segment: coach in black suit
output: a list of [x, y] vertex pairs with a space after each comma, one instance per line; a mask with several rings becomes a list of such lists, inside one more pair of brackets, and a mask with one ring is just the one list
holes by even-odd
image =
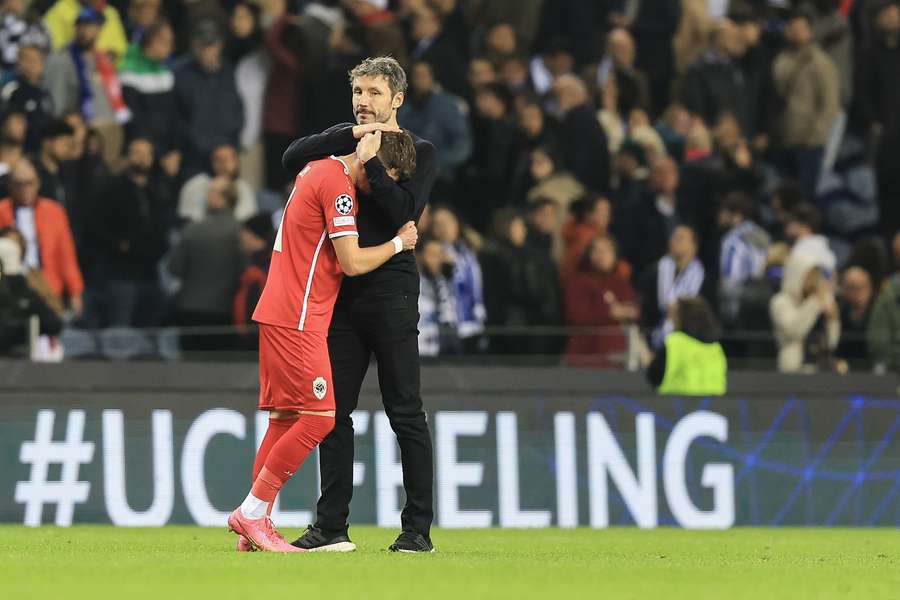
[[[353, 490], [354, 435], [351, 414], [357, 405], [360, 389], [373, 352], [377, 362], [380, 389], [385, 410], [400, 446], [404, 485], [407, 501], [401, 515], [403, 531], [390, 547], [392, 551], [433, 552], [429, 531], [433, 520], [433, 449], [421, 398], [417, 334], [419, 278], [413, 253], [402, 251], [369, 275], [343, 279], [328, 337], [336, 403], [336, 423], [333, 431], [320, 445], [321, 497], [317, 504], [317, 521], [293, 545], [311, 550], [349, 551], [356, 550], [348, 535], [349, 505]], [[297, 173], [311, 160], [352, 153], [360, 137], [370, 132], [398, 129], [396, 116], [407, 86], [405, 72], [393, 58], [368, 58], [351, 71], [352, 105], [357, 124], [339, 124], [321, 133], [301, 138], [292, 143], [284, 154], [283, 165], [290, 173]], [[374, 246], [390, 240], [401, 225], [420, 218], [435, 180], [435, 149], [431, 143], [411, 134], [415, 145], [417, 168], [410, 181], [393, 182], [376, 156], [364, 164], [371, 191], [361, 195], [357, 216], [361, 247]]]

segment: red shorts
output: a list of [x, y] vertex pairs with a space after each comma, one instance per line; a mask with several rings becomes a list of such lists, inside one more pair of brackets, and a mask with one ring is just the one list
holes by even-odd
[[260, 324], [259, 333], [260, 410], [281, 410], [334, 411], [335, 407], [331, 367], [327, 344], [327, 332], [314, 332], [300, 331], [282, 327]]

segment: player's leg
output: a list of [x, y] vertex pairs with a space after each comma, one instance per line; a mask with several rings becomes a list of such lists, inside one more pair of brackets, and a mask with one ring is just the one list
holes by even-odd
[[293, 545], [312, 551], [355, 551], [355, 546], [347, 535], [347, 522], [353, 489], [354, 432], [351, 414], [356, 407], [362, 382], [368, 368], [371, 351], [354, 329], [347, 309], [339, 302], [336, 307], [328, 337], [336, 410], [334, 431], [319, 445], [321, 496], [317, 504], [317, 517], [315, 526], [309, 528]]
[[297, 415], [292, 424], [268, 450], [250, 491], [242, 504], [229, 516], [229, 528], [244, 536], [255, 546], [263, 550], [290, 552], [303, 550], [289, 545], [275, 530], [267, 514], [277, 494], [316, 446], [334, 427], [334, 398], [329, 385], [331, 378], [325, 335], [264, 326], [260, 328], [261, 385], [260, 408], [272, 411], [279, 417]]
[[[251, 482], [255, 481], [270, 451], [278, 441], [291, 427], [297, 421], [298, 415], [293, 412], [271, 411], [269, 417], [268, 428], [257, 452], [253, 467]], [[236, 548], [240, 552], [256, 550], [245, 536], [239, 536]], [[269, 516], [275, 502], [269, 505]]]
[[417, 334], [418, 311], [416, 295], [403, 295], [393, 299], [371, 324], [373, 344], [378, 367], [379, 383], [386, 414], [397, 437], [400, 449], [404, 484], [407, 500], [401, 515], [403, 533], [391, 549], [407, 551], [431, 551], [430, 530], [433, 519], [433, 447], [420, 393], [420, 375]]

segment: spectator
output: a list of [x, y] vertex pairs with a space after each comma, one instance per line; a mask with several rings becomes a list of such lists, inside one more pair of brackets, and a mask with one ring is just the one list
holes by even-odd
[[660, 348], [664, 339], [672, 330], [672, 324], [669, 313], [670, 309], [677, 300], [684, 298], [692, 298], [699, 295], [704, 284], [705, 274], [704, 268], [697, 258], [698, 244], [694, 230], [686, 225], [678, 225], [674, 229], [669, 240], [668, 253], [657, 261], [652, 267], [644, 271], [639, 280], [638, 289], [641, 296], [641, 314], [644, 327], [652, 328], [651, 341], [654, 348]]
[[833, 124], [840, 108], [840, 78], [835, 66], [814, 40], [811, 25], [812, 16], [808, 9], [801, 8], [794, 11], [786, 23], [786, 36], [789, 46], [777, 56], [773, 68], [775, 92], [783, 106], [778, 118], [777, 132], [779, 141], [786, 151], [785, 171], [798, 179], [805, 192], [810, 196], [815, 192], [824, 154], [824, 147]]
[[4, 0], [0, 13], [0, 75], [15, 68], [18, 63], [18, 56], [20, 49], [24, 46], [33, 46], [45, 54], [50, 50], [50, 38], [40, 19], [37, 9], [37, 3], [24, 0]]
[[540, 146], [556, 146], [556, 137], [550, 129], [545, 115], [539, 103], [533, 100], [522, 100], [518, 105], [516, 112], [517, 122], [516, 135], [514, 143], [508, 194], [510, 204], [517, 206], [524, 204], [529, 187], [533, 184], [531, 173], [532, 152]]
[[719, 210], [718, 219], [719, 226], [725, 231], [719, 253], [719, 290], [720, 312], [728, 323], [733, 323], [738, 315], [742, 294], [746, 283], [763, 277], [766, 268], [770, 239], [768, 234], [752, 220], [753, 214], [753, 205], [750, 197], [740, 192], [735, 192], [725, 197]]
[[900, 228], [900, 169], [896, 169], [896, 158], [900, 153], [900, 112], [897, 108], [900, 104], [900, 78], [895, 76], [900, 70], [900, 4], [895, 0], [877, 4], [873, 38], [862, 47], [857, 71], [857, 79], [855, 100], [857, 119], [862, 128], [870, 134], [877, 147], [875, 162], [880, 212], [880, 229], [884, 237], [893, 236]]
[[851, 266], [844, 271], [841, 277], [841, 287], [840, 296], [838, 301], [840, 310], [840, 321], [842, 329], [840, 342], [835, 353], [838, 358], [844, 360], [852, 367], [870, 367], [871, 363], [868, 359], [869, 355], [866, 346], [866, 332], [868, 327], [874, 299], [872, 280], [870, 274], [860, 266]]
[[636, 273], [640, 273], [666, 253], [667, 244], [681, 218], [677, 193], [679, 185], [679, 173], [677, 164], [670, 157], [656, 159], [651, 166], [650, 189], [643, 193], [634, 205], [623, 207], [623, 214], [619, 237], [623, 242], [623, 254], [634, 268]]
[[89, 226], [94, 220], [92, 215], [93, 203], [99, 190], [103, 189], [109, 176], [109, 171], [102, 158], [102, 140], [96, 130], [89, 130], [80, 112], [72, 111], [63, 116], [62, 120], [74, 130], [72, 149], [69, 159], [63, 166], [67, 203], [66, 208], [76, 245], [78, 258], [83, 273], [89, 276], [89, 270], [99, 256], [88, 232]]
[[554, 266], [553, 282], [558, 279], [557, 267], [561, 262], [563, 254], [562, 228], [563, 224], [562, 218], [564, 214], [557, 203], [549, 198], [538, 198], [527, 205], [526, 220], [528, 232], [527, 240], [529, 245], [545, 253]]
[[470, 353], [482, 350], [486, 315], [481, 267], [476, 257], [475, 250], [462, 234], [462, 227], [456, 214], [449, 207], [437, 206], [431, 212], [432, 228], [434, 236], [443, 244], [447, 262], [453, 265], [452, 286], [457, 313], [457, 323], [459, 336], [462, 341], [464, 352]]
[[498, 75], [493, 62], [488, 58], [484, 56], [476, 56], [469, 61], [468, 74], [468, 81], [470, 90], [466, 97], [470, 102], [474, 100], [473, 92], [482, 87], [491, 84], [498, 83]]
[[247, 265], [241, 275], [233, 307], [234, 324], [241, 334], [246, 347], [251, 348], [258, 348], [258, 336], [248, 328], [252, 321], [252, 317], [265, 285], [272, 255], [275, 236], [271, 214], [258, 214], [244, 221], [240, 233], [241, 249]]
[[746, 81], [738, 62], [746, 51], [746, 45], [743, 35], [735, 23], [727, 19], [722, 19], [714, 27], [709, 48], [687, 71], [683, 84], [683, 98], [686, 108], [709, 123], [713, 123], [723, 111], [728, 111], [736, 117], [743, 132], [751, 134], [750, 112], [758, 101], [749, 94]]
[[240, 172], [256, 190], [262, 188], [266, 183], [264, 147], [262, 141], [263, 106], [270, 67], [270, 60], [264, 48], [259, 4], [241, 1], [234, 5], [229, 23], [230, 35], [225, 52], [235, 69], [236, 84], [241, 98], [244, 110], [244, 124], [240, 136]]
[[174, 206], [174, 191], [154, 171], [154, 148], [151, 139], [136, 137], [128, 144], [126, 170], [110, 180], [98, 202], [97, 211], [101, 225], [95, 235], [105, 243], [104, 266], [108, 303], [108, 325], [143, 327], [158, 325], [162, 317], [160, 313], [161, 297], [157, 266], [168, 248], [168, 227], [173, 222]]
[[26, 159], [21, 159], [12, 169], [9, 182], [11, 197], [0, 200], [0, 228], [17, 226], [25, 239], [24, 265], [27, 270], [40, 270], [50, 289], [59, 300], [66, 299], [73, 313], [80, 314], [83, 309], [84, 284], [78, 263], [72, 233], [65, 210], [57, 202], [37, 196], [41, 183], [33, 164]]
[[181, 117], [186, 123], [185, 167], [189, 175], [200, 171], [214, 148], [223, 145], [237, 147], [240, 132], [243, 126], [243, 106], [235, 82], [233, 66], [224, 61], [222, 56], [223, 42], [218, 26], [213, 21], [203, 20], [196, 25], [191, 38], [192, 57], [175, 69], [175, 93], [181, 113]]
[[769, 209], [771, 213], [768, 228], [776, 240], [783, 241], [787, 239], [786, 230], [792, 214], [795, 209], [805, 202], [803, 193], [799, 185], [790, 180], [784, 180], [771, 194]]
[[632, 35], [625, 28], [617, 28], [608, 33], [606, 55], [600, 63], [597, 70], [596, 79], [597, 89], [603, 90], [608, 83], [612, 82], [616, 91], [616, 112], [620, 114], [628, 114], [635, 109], [647, 110], [650, 105], [649, 91], [647, 79], [641, 72], [635, 69], [636, 49]]
[[624, 356], [627, 345], [622, 325], [638, 321], [639, 313], [635, 295], [627, 276], [623, 276], [615, 242], [609, 235], [601, 234], [590, 242], [583, 252], [577, 267], [565, 283], [565, 322], [568, 327], [597, 329], [590, 333], [575, 333], [570, 336], [566, 350], [566, 362], [573, 366], [589, 366], [605, 368], [624, 365]]
[[503, 85], [494, 83], [478, 88], [475, 93], [475, 115], [472, 122], [474, 144], [472, 157], [465, 169], [466, 180], [469, 191], [466, 195], [468, 200], [464, 213], [465, 219], [481, 232], [486, 230], [493, 212], [507, 203], [508, 188], [515, 137], [515, 126], [509, 114], [509, 97]]
[[560, 270], [563, 282], [577, 270], [591, 242], [598, 237], [609, 235], [612, 221], [612, 205], [607, 197], [594, 195], [587, 195], [572, 204], [569, 211], [570, 217], [563, 227], [562, 233], [563, 245], [563, 256]]
[[871, 311], [866, 331], [866, 340], [869, 357], [880, 367], [885, 367], [896, 373], [900, 370], [900, 273], [896, 273], [886, 281], [882, 291], [878, 294]]
[[49, 31], [52, 42], [52, 50], [57, 51], [62, 50], [78, 37], [78, 19], [87, 10], [99, 15], [98, 25], [101, 25], [97, 35], [97, 49], [112, 56], [114, 61], [120, 58], [126, 53], [128, 43], [124, 28], [117, 8], [103, 0], [56, 0], [52, 7], [48, 10], [44, 18], [44, 23]]
[[665, 345], [660, 348], [647, 370], [647, 377], [650, 383], [656, 387], [659, 394], [685, 396], [720, 396], [726, 394], [727, 382], [727, 361], [722, 347], [719, 343], [721, 331], [711, 308], [703, 298], [680, 299], [672, 308], [673, 332], [666, 337]]
[[[77, 15], [74, 39], [51, 55], [46, 65], [45, 82], [52, 98], [56, 116], [61, 116], [72, 110], [79, 110], [87, 122], [102, 133], [104, 140], [104, 157], [108, 165], [115, 165], [119, 159], [122, 145], [122, 133], [121, 124], [127, 122], [131, 116], [123, 96], [115, 65], [106, 52], [97, 45], [98, 38], [104, 18], [102, 14], [91, 8], [83, 7]], [[58, 0], [65, 5], [76, 0]]]
[[43, 50], [35, 45], [22, 44], [19, 48], [15, 78], [4, 86], [0, 92], [0, 103], [9, 110], [20, 111], [26, 115], [27, 125], [25, 148], [28, 153], [37, 153], [40, 143], [39, 134], [53, 116], [53, 104], [48, 92], [42, 87], [45, 64], [45, 55]]
[[253, 189], [248, 182], [241, 179], [238, 171], [239, 163], [236, 149], [232, 146], [227, 144], [222, 144], [213, 149], [209, 158], [210, 172], [199, 173], [186, 182], [180, 192], [178, 204], [178, 216], [194, 222], [203, 220], [207, 214], [208, 202], [208, 191], [214, 179], [224, 179], [233, 183], [237, 194], [237, 202], [234, 208], [234, 217], [238, 220], [245, 220], [257, 213], [257, 203]]
[[421, 3], [412, 18], [411, 38], [412, 42], [411, 58], [416, 63], [426, 62], [433, 66], [433, 76], [447, 92], [461, 98], [466, 97], [468, 87], [465, 67], [466, 57], [459, 47], [444, 29], [444, 20], [436, 7], [428, 3]]
[[566, 39], [554, 38], [547, 42], [540, 55], [533, 57], [529, 65], [530, 81], [535, 91], [541, 98], [552, 92], [555, 81], [558, 77], [572, 73], [574, 62], [570, 44]]
[[500, 68], [500, 79], [512, 93], [519, 95], [533, 95], [535, 91], [531, 81], [528, 66], [528, 60], [522, 56], [516, 56], [510, 58], [503, 63]]
[[167, 63], [174, 47], [174, 34], [169, 23], [159, 22], [151, 25], [144, 30], [141, 41], [130, 46], [120, 68], [120, 80], [123, 87], [123, 95], [133, 115], [126, 129], [127, 138], [144, 137], [150, 140], [159, 156], [181, 151], [183, 129], [175, 94], [175, 78]]
[[549, 146], [541, 146], [532, 151], [531, 156], [530, 175], [536, 184], [527, 192], [526, 199], [529, 204], [541, 198], [547, 198], [555, 202], [559, 210], [565, 212], [571, 204], [585, 193], [585, 187], [569, 172], [561, 169], [561, 160], [554, 149]]
[[301, 133], [299, 114], [303, 84], [301, 77], [301, 49], [303, 34], [293, 17], [286, 9], [286, 3], [273, 3], [280, 8], [270, 16], [275, 19], [264, 33], [265, 47], [270, 64], [263, 100], [262, 129], [266, 171], [266, 185], [268, 189], [278, 190], [291, 181], [296, 174], [286, 172], [282, 167], [281, 159], [286, 147]]
[[58, 312], [59, 306], [54, 307], [47, 301], [29, 280], [22, 264], [24, 249], [24, 240], [20, 232], [13, 228], [0, 229], [0, 353], [8, 353], [14, 346], [25, 343], [27, 339], [28, 321], [33, 315], [39, 318], [39, 334], [43, 336], [58, 336], [62, 329], [63, 324]]
[[446, 261], [444, 246], [440, 241], [433, 238], [427, 238], [418, 244], [417, 250], [420, 275], [418, 338], [419, 354], [424, 357], [434, 357], [461, 353], [462, 346], [458, 331], [458, 317], [452, 280], [453, 264]]
[[457, 169], [468, 160], [472, 152], [472, 134], [463, 109], [462, 101], [440, 90], [436, 85], [433, 68], [428, 62], [415, 62], [412, 68], [410, 99], [403, 104], [398, 112], [398, 121], [403, 127], [434, 144], [436, 151], [438, 177], [445, 183], [453, 180]]
[[526, 333], [526, 328], [555, 326], [562, 323], [560, 291], [556, 284], [557, 278], [556, 269], [546, 248], [528, 241], [528, 229], [522, 216], [514, 209], [506, 208], [495, 212], [491, 238], [479, 255], [485, 282], [485, 302], [489, 327], [520, 329], [522, 331], [490, 335], [490, 352], [504, 355], [515, 354], [550, 355], [558, 352], [559, 345], [553, 336]]
[[494, 66], [500, 66], [518, 55], [519, 47], [516, 28], [510, 22], [498, 22], [489, 28], [485, 36], [485, 58]]
[[162, 0], [133, 0], [129, 3], [128, 10], [128, 18], [125, 24], [127, 36], [130, 45], [138, 44], [139, 45], [143, 42], [143, 38], [147, 31], [156, 24], [164, 20], [162, 8]]
[[797, 372], [808, 369], [833, 370], [833, 353], [839, 342], [841, 330], [838, 307], [829, 281], [822, 276], [821, 269], [813, 258], [806, 254], [792, 254], [786, 265], [781, 291], [772, 298], [770, 305], [770, 314], [778, 347], [778, 370], [784, 372]]
[[818, 211], [810, 204], [801, 204], [794, 209], [788, 218], [786, 230], [787, 236], [793, 243], [791, 255], [803, 254], [810, 257], [822, 271], [822, 276], [829, 280], [834, 275], [837, 264], [837, 260], [826, 237], [818, 233], [821, 226], [821, 217]]
[[675, 55], [676, 71], [682, 75], [698, 60], [707, 48], [709, 40], [715, 25], [715, 20], [710, 14], [707, 0], [682, 0], [681, 7], [681, 17], [677, 31], [673, 41], [673, 50]]
[[848, 105], [853, 94], [854, 44], [852, 32], [847, 19], [839, 10], [840, 0], [814, 0], [811, 25], [815, 41], [831, 60], [837, 70], [840, 80], [840, 94], [842, 107]]
[[[240, 242], [240, 226], [233, 216], [238, 197], [234, 184], [226, 179], [216, 179], [209, 185], [207, 193], [207, 218], [189, 225], [168, 259], [168, 270], [182, 282], [175, 301], [175, 322], [181, 327], [225, 327], [231, 324], [234, 299], [242, 269], [242, 260]], [[212, 333], [188, 334], [181, 335], [182, 349], [186, 351], [229, 349], [228, 336]]]
[[670, 88], [675, 72], [673, 41], [679, 24], [681, 13], [680, 2], [670, 2], [660, 3], [647, 0], [629, 1], [624, 4], [624, 14], [614, 19], [618, 24], [629, 28], [633, 35], [638, 49], [636, 61], [636, 67], [645, 74], [649, 81], [651, 101], [650, 113], [653, 118], [659, 114], [668, 103]]
[[602, 192], [608, 191], [610, 183], [610, 163], [607, 140], [603, 130], [595, 115], [595, 110], [590, 106], [587, 88], [581, 80], [573, 75], [559, 76], [554, 84], [554, 92], [562, 116], [560, 134], [566, 142], [562, 151], [566, 166], [580, 182], [587, 187]]
[[62, 163], [71, 157], [74, 143], [74, 131], [65, 121], [55, 120], [50, 122], [45, 126], [40, 135], [40, 152], [37, 157], [34, 164], [41, 182], [41, 187], [38, 192], [39, 196], [55, 200], [64, 207], [68, 208], [69, 204], [77, 204], [77, 198], [70, 199], [62, 170]]

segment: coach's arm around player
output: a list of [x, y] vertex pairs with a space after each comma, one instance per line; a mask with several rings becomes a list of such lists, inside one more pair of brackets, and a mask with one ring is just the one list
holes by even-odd
[[[415, 137], [417, 170], [409, 179], [403, 179], [399, 182], [391, 178], [381, 160], [376, 156], [364, 161], [366, 175], [371, 186], [371, 193], [368, 199], [375, 203], [387, 221], [395, 228], [410, 220], [417, 220], [421, 214], [436, 177], [434, 145]], [[358, 141], [369, 133], [401, 131], [398, 126], [387, 123], [376, 122], [362, 125], [353, 125], [349, 123], [338, 124], [318, 134], [314, 134], [295, 140], [284, 153], [282, 163], [288, 172], [299, 172], [307, 163], [332, 155], [348, 154]]]

